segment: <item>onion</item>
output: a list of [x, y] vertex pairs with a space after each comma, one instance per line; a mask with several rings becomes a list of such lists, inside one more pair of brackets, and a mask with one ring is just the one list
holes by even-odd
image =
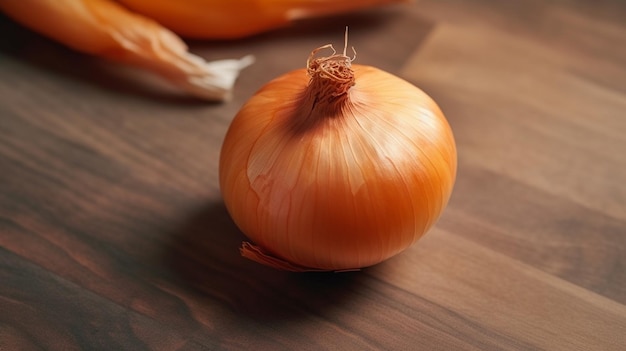
[[[353, 58], [335, 52], [330, 44], [312, 51], [306, 68], [289, 72], [267, 83], [243, 106], [230, 125], [221, 150], [219, 176], [221, 191], [227, 210], [238, 227], [254, 244], [244, 241], [241, 251], [243, 256], [272, 267], [293, 271], [325, 270], [334, 271], [358, 269], [379, 263], [405, 250], [421, 237], [437, 220], [447, 204], [456, 176], [456, 147], [450, 126], [436, 103], [421, 90], [408, 82], [374, 67], [352, 64]], [[316, 57], [320, 49], [333, 49], [329, 57]]]

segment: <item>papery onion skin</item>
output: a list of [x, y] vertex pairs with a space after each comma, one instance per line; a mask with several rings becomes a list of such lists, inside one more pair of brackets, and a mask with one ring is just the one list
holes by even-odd
[[306, 270], [347, 270], [374, 265], [399, 253], [419, 239], [437, 220], [447, 204], [455, 181], [457, 162], [456, 146], [450, 126], [436, 103], [420, 89], [397, 77], [371, 66], [351, 65], [356, 83], [342, 98], [323, 100], [311, 93], [309, 78], [305, 69], [290, 72], [268, 83], [251, 98], [234, 118], [223, 143], [220, 159], [220, 186], [226, 207], [238, 227], [266, 254]]

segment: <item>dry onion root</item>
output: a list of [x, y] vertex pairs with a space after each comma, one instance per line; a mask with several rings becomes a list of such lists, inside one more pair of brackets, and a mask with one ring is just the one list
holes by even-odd
[[0, 10], [21, 24], [39, 33], [78, 51], [133, 65], [153, 72], [175, 86], [192, 95], [206, 100], [217, 101], [227, 100], [231, 95], [235, 81], [241, 70], [252, 63], [252, 57], [248, 56], [238, 60], [234, 59], [207, 62], [200, 57], [189, 53], [185, 44], [178, 36], [151, 19], [131, 12], [112, 0], [0, 0]]
[[235, 223], [255, 244], [245, 242], [240, 250], [243, 256], [274, 268], [292, 271], [336, 271], [357, 269], [379, 263], [405, 250], [421, 237], [437, 220], [447, 204], [455, 180], [457, 163], [455, 142], [449, 125], [436, 103], [420, 89], [397, 77], [370, 66], [354, 65], [344, 50], [343, 54], [332, 53], [329, 57], [315, 57], [316, 50], [309, 59], [307, 68], [290, 72], [266, 84], [245, 104], [233, 120], [223, 143], [220, 160], [220, 185], [225, 204]]

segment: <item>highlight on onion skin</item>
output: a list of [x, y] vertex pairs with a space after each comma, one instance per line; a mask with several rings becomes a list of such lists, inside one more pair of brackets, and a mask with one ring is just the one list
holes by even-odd
[[373, 67], [353, 64], [345, 53], [317, 58], [311, 55], [306, 69], [292, 71], [267, 83], [245, 104], [233, 120], [225, 137], [220, 156], [220, 185], [225, 204], [235, 223], [253, 243], [244, 243], [241, 250], [245, 257], [276, 268], [293, 271], [323, 270], [334, 271], [357, 269], [377, 264], [407, 249], [433, 226], [446, 206], [454, 185], [457, 164], [455, 141], [450, 127], [436, 103], [417, 87], [395, 76]]

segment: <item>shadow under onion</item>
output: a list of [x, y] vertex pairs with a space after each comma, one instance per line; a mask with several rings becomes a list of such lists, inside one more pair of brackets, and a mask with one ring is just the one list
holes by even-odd
[[316, 314], [324, 315], [330, 309], [342, 306], [343, 302], [349, 300], [355, 293], [366, 278], [362, 271], [340, 273], [326, 272], [294, 273], [277, 270], [257, 264], [242, 257], [239, 252], [242, 241], [247, 240], [233, 222], [222, 203], [214, 203], [202, 209], [188, 219], [174, 236], [165, 257], [165, 262], [180, 279], [179, 283], [184, 284], [186, 289], [193, 290], [204, 303], [216, 303], [240, 316], [263, 320], [289, 320]]

